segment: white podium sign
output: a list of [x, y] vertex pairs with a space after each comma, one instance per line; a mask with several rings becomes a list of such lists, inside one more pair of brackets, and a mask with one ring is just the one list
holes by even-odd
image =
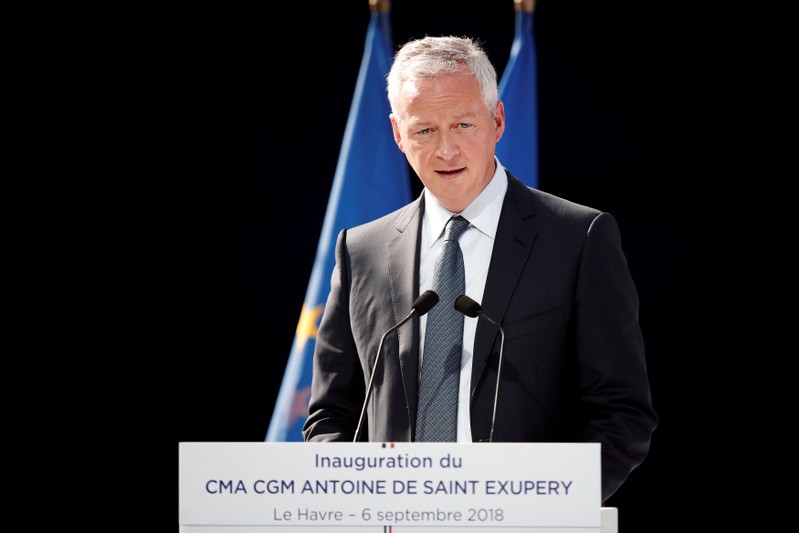
[[179, 518], [180, 526], [270, 526], [279, 529], [318, 526], [389, 528], [411, 528], [472, 527], [493, 529], [506, 528], [591, 532], [600, 532], [601, 484], [599, 443], [490, 443], [458, 444], [436, 443], [192, 443], [179, 443]]

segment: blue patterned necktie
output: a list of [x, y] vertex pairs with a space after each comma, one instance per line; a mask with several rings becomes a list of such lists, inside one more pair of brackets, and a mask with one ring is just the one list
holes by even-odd
[[457, 435], [457, 413], [464, 315], [454, 309], [454, 300], [465, 291], [465, 278], [463, 258], [458, 240], [470, 223], [459, 215], [450, 219], [445, 230], [443, 246], [435, 264], [432, 289], [438, 294], [441, 304], [434, 307], [428, 314], [420, 379], [416, 431], [416, 442], [455, 442]]

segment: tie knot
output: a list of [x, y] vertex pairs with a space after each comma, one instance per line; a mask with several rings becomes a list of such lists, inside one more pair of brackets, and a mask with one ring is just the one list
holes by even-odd
[[459, 215], [450, 218], [446, 226], [444, 238], [446, 240], [452, 240], [457, 241], [469, 225], [469, 221]]

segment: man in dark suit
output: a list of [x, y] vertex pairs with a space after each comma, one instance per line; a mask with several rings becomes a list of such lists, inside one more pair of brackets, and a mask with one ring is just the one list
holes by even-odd
[[[353, 441], [382, 335], [408, 315], [417, 296], [433, 287], [434, 264], [442, 245], [444, 228], [451, 217], [459, 214], [470, 224], [459, 240], [465, 271], [465, 294], [481, 305], [484, 314], [502, 325], [506, 338], [500, 367], [500, 331], [487, 320], [464, 318], [460, 367], [456, 377], [460, 392], [457, 401], [457, 442], [601, 442], [602, 451], [602, 500], [609, 498], [647, 455], [657, 419], [651, 400], [642, 335], [638, 323], [638, 297], [622, 250], [617, 223], [611, 215], [525, 186], [504, 168], [493, 152], [505, 128], [505, 109], [497, 94], [496, 73], [484, 51], [471, 39], [451, 37], [428, 37], [408, 43], [398, 51], [387, 81], [394, 138], [425, 187], [420, 197], [405, 207], [370, 223], [341, 231], [336, 243], [336, 262], [329, 295], [316, 340], [312, 394], [304, 434], [306, 441]], [[385, 338], [359, 440], [397, 442], [417, 440], [420, 374], [426, 370], [425, 337], [428, 315], [408, 321]], [[452, 309], [453, 301], [440, 301], [441, 309]]]

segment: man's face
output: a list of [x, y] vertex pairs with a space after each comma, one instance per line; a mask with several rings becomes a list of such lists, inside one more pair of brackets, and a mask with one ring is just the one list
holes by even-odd
[[479, 84], [473, 75], [466, 70], [456, 74], [412, 81], [404, 83], [399, 96], [399, 117], [390, 116], [395, 140], [424, 185], [444, 207], [457, 214], [477, 197], [491, 179], [495, 171], [494, 153], [496, 142], [501, 138], [505, 124], [503, 103], [498, 101], [495, 117], [491, 117], [482, 97]]

